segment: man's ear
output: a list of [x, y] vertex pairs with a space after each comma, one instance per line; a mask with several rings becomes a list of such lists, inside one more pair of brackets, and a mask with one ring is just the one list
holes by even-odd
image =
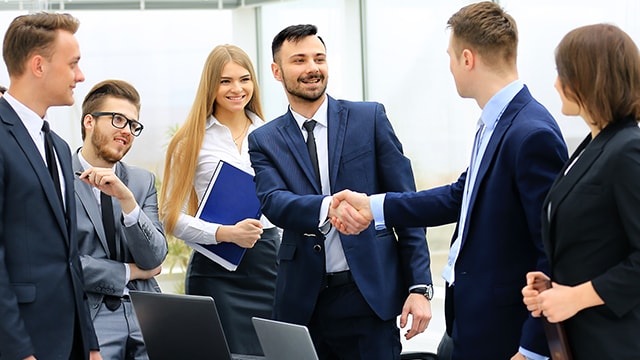
[[29, 70], [34, 76], [38, 77], [42, 77], [45, 71], [46, 65], [46, 61], [42, 55], [33, 55], [33, 56], [29, 58], [28, 63]]
[[93, 130], [93, 128], [95, 124], [95, 119], [92, 115], [88, 114], [86, 114], [83, 119], [83, 126], [85, 130]]
[[281, 71], [279, 66], [277, 63], [273, 62], [271, 65], [271, 69], [274, 77], [277, 81], [282, 81]]
[[473, 51], [470, 50], [465, 48], [462, 52], [462, 60], [464, 64], [465, 68], [467, 68], [467, 70], [470, 70], [474, 68], [476, 64], [476, 57]]

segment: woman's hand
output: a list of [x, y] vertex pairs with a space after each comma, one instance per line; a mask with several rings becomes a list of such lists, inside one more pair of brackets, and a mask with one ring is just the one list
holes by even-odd
[[219, 227], [215, 237], [218, 242], [232, 242], [243, 248], [252, 248], [259, 239], [263, 232], [262, 225], [259, 220], [249, 218], [238, 222], [234, 225], [224, 225]]

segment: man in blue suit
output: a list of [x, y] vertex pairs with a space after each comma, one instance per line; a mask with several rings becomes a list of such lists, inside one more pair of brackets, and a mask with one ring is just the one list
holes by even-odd
[[334, 205], [338, 206], [339, 200], [347, 199], [360, 213], [346, 211], [335, 225], [347, 233], [359, 233], [358, 222], [367, 227], [372, 219], [387, 226], [434, 226], [457, 222], [448, 261], [442, 274], [447, 283], [445, 306], [447, 332], [453, 339], [453, 359], [545, 359], [549, 353], [540, 321], [531, 317], [522, 303], [520, 291], [525, 284], [524, 277], [528, 271], [548, 269], [541, 238], [541, 205], [550, 187], [567, 158], [567, 151], [559, 127], [547, 110], [532, 97], [527, 87], [519, 80], [516, 66], [517, 32], [515, 21], [494, 2], [481, 2], [464, 7], [447, 21], [451, 31], [449, 47], [450, 67], [460, 97], [475, 99], [482, 111], [469, 168], [452, 184], [415, 193], [390, 193], [372, 196], [370, 200], [361, 195], [344, 193], [334, 196]]
[[328, 220], [332, 193], [349, 187], [368, 194], [383, 191], [414, 191], [415, 187], [412, 170], [381, 104], [335, 100], [325, 94], [328, 77], [325, 47], [314, 25], [299, 25], [286, 28], [275, 37], [272, 45], [273, 59], [272, 69], [274, 76], [285, 88], [290, 106], [286, 114], [266, 124], [249, 135], [249, 152], [256, 175], [256, 186], [264, 214], [275, 224], [284, 229], [279, 255], [279, 267], [273, 316], [278, 320], [308, 325], [320, 359], [399, 359], [401, 347], [397, 316], [401, 314], [400, 327], [406, 327], [410, 313], [413, 318], [406, 339], [424, 331], [431, 319], [430, 298], [432, 292], [429, 257], [424, 228], [399, 228], [377, 231], [372, 225], [357, 236], [342, 236], [334, 230]]
[[50, 130], [46, 112], [50, 106], [70, 105], [74, 103], [73, 90], [78, 82], [84, 81], [84, 75], [78, 65], [80, 54], [79, 45], [74, 35], [80, 23], [68, 14], [37, 13], [16, 17], [9, 26], [4, 38], [3, 55], [11, 81], [9, 90], [0, 99], [0, 359], [88, 359], [91, 353], [92, 359], [99, 359], [98, 344], [86, 301], [76, 233], [76, 213], [70, 148], [65, 141]]

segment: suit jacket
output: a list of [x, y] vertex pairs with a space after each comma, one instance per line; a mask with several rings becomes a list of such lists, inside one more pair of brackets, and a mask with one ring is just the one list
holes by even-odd
[[5, 99], [0, 99], [0, 359], [21, 359], [33, 353], [39, 359], [68, 359], [73, 344], [74, 323], [78, 325], [82, 336], [84, 352], [88, 358], [89, 348], [98, 350], [98, 344], [90, 317], [83, 288], [83, 275], [78, 253], [76, 232], [75, 201], [73, 195], [73, 177], [71, 165], [71, 155], [68, 145], [56, 134], [52, 133], [54, 147], [58, 157], [65, 183], [66, 214], [56, 194], [55, 188], [44, 161], [27, 130], [13, 109]]
[[[548, 267], [543, 248], [540, 229], [542, 203], [552, 183], [567, 158], [567, 150], [557, 123], [543, 106], [533, 99], [526, 86], [512, 100], [503, 113], [495, 128], [480, 164], [473, 193], [470, 197], [461, 249], [455, 265], [455, 286], [447, 288], [445, 307], [447, 331], [454, 339], [454, 359], [508, 359], [516, 353], [519, 345], [540, 354], [548, 354], [548, 349], [540, 321], [531, 317], [522, 302], [521, 290], [525, 285], [527, 272], [536, 269], [546, 271]], [[434, 226], [458, 221], [466, 175], [466, 171], [452, 184], [416, 193], [400, 194], [387, 194], [384, 207], [386, 224], [397, 226]], [[458, 228], [452, 238], [457, 238]]]
[[[126, 285], [129, 289], [144, 291], [161, 292], [155, 278], [144, 280], [133, 280], [125, 285], [125, 269], [121, 262], [110, 260], [108, 247], [103, 225], [101, 209], [91, 187], [75, 176], [75, 194], [78, 205], [77, 210], [78, 224], [79, 250], [84, 274], [85, 286], [89, 301], [92, 318], [96, 316], [104, 295], [122, 296]], [[122, 162], [117, 162], [115, 174], [132, 192], [141, 209], [137, 223], [129, 227], [124, 226], [122, 211], [119, 201], [113, 200], [114, 217], [116, 221], [116, 243], [119, 254], [123, 254], [124, 262], [134, 263], [140, 268], [146, 270], [155, 268], [162, 264], [167, 254], [167, 244], [158, 215], [157, 194], [155, 186], [155, 176], [149, 171], [127, 165]], [[73, 171], [84, 171], [76, 153], [73, 157]]]
[[[318, 217], [323, 197], [320, 187], [316, 182], [313, 168], [302, 133], [291, 113], [291, 111], [253, 131], [249, 136], [249, 152], [256, 175], [256, 189], [263, 212], [273, 223], [284, 230], [278, 257], [280, 261], [277, 280], [274, 313], [276, 319], [307, 325], [311, 317], [321, 286], [325, 269], [324, 236], [318, 231]], [[328, 167], [332, 194], [346, 188], [369, 194], [386, 191], [414, 191], [415, 185], [409, 160], [403, 155], [401, 145], [396, 136], [381, 104], [335, 100], [328, 96]], [[431, 284], [428, 253], [424, 228], [375, 231], [373, 225], [357, 236], [340, 236], [346, 259], [358, 288], [375, 313], [383, 320], [392, 319], [400, 313], [402, 305], [408, 294], [408, 287], [415, 284]]]
[[551, 278], [560, 284], [573, 286], [592, 280], [594, 289], [606, 304], [582, 310], [564, 323], [575, 359], [634, 359], [640, 357], [640, 343], [637, 338], [640, 328], [640, 245], [640, 219], [638, 212], [640, 201], [640, 131], [634, 119], [626, 119], [606, 127], [592, 141], [590, 134], [577, 149], [565, 167], [577, 159], [566, 176], [563, 170], [551, 189], [544, 203], [545, 215], [543, 219], [543, 239], [551, 267]]

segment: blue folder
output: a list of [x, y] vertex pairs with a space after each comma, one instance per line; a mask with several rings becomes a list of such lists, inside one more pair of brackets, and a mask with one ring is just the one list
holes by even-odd
[[[261, 215], [259, 200], [256, 195], [253, 175], [237, 168], [224, 161], [219, 161], [206, 190], [195, 216], [208, 222], [226, 225], [232, 225], [242, 220], [249, 218], [259, 219]], [[225, 242], [217, 244], [202, 244], [187, 242], [193, 248], [230, 271], [236, 270], [246, 250], [236, 244]]]

